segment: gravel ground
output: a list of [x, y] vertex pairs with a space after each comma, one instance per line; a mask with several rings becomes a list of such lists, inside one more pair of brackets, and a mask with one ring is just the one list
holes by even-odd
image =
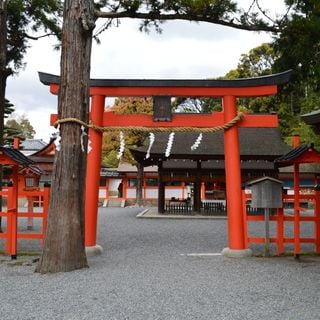
[[[315, 256], [302, 257], [300, 261], [288, 257], [232, 259], [217, 255], [202, 256], [189, 254], [208, 253], [218, 253], [227, 245], [226, 220], [137, 219], [136, 216], [142, 209], [109, 209], [101, 208], [99, 212], [99, 227], [98, 244], [102, 245], [104, 252], [101, 256], [89, 259], [90, 268], [73, 272], [48, 275], [34, 274], [34, 264], [21, 266], [12, 266], [3, 257], [0, 266], [0, 309], [1, 319], [12, 320], [50, 319], [69, 320], [87, 320], [184, 319], [227, 319], [310, 320], [320, 319], [320, 258]], [[40, 250], [37, 241], [19, 241], [19, 251], [30, 250], [35, 251]], [[254, 246], [255, 253], [261, 252], [261, 246]], [[256, 227], [250, 226], [253, 232]], [[4, 244], [0, 242], [0, 250]]]

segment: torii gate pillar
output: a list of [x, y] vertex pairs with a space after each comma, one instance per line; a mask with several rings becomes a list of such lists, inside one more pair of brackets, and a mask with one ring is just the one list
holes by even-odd
[[[89, 138], [91, 142], [91, 150], [88, 155], [87, 160], [86, 185], [85, 200], [85, 237], [86, 255], [96, 255], [102, 253], [102, 247], [96, 244], [97, 224], [97, 220], [98, 210], [97, 206], [99, 195], [99, 186], [101, 162], [102, 144], [102, 133], [92, 129], [89, 129]], [[102, 126], [104, 109], [105, 99], [105, 95], [93, 95], [91, 98], [91, 111], [90, 113], [92, 122], [99, 126]]]
[[[246, 248], [244, 229], [244, 222], [242, 214], [241, 181], [240, 150], [239, 143], [238, 126], [233, 126], [233, 127], [224, 131], [225, 170], [226, 178], [226, 191], [228, 210], [228, 217], [229, 247], [222, 250], [222, 254], [231, 257], [244, 257], [253, 255], [251, 249]], [[237, 115], [236, 96], [224, 96], [223, 101], [224, 121], [226, 123], [231, 120]]]

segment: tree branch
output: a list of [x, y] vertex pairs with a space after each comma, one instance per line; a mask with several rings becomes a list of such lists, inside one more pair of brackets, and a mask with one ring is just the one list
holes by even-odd
[[117, 19], [124, 18], [141, 19], [150, 21], [154, 21], [156, 20], [160, 21], [169, 20], [182, 20], [198, 22], [204, 22], [216, 24], [229, 27], [236, 29], [250, 31], [262, 31], [278, 33], [280, 30], [278, 25], [256, 24], [238, 24], [234, 22], [234, 19], [227, 21], [211, 16], [196, 15], [179, 13], [168, 14], [164, 14], [159, 12], [150, 12], [146, 13], [126, 11], [118, 12], [111, 11], [107, 12], [96, 10], [95, 14], [97, 18]]
[[268, 19], [273, 23], [275, 23], [274, 19], [273, 19], [268, 15], [267, 15], [266, 11], [262, 9], [260, 5], [258, 0], [255, 0], [256, 5], [259, 11]]
[[38, 36], [32, 36], [25, 33], [24, 32], [24, 37], [28, 38], [26, 39], [35, 40], [39, 40], [39, 39], [51, 36], [56, 36], [56, 34], [52, 33], [50, 33]]
[[14, 73], [12, 69], [7, 67], [3, 68], [0, 68], [0, 72], [2, 76], [3, 75], [6, 79], [7, 78], [13, 74]]

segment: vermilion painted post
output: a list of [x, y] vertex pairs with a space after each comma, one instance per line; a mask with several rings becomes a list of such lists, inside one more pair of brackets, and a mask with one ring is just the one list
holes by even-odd
[[[145, 174], [143, 177], [143, 185], [142, 183], [143, 191], [143, 199], [146, 200], [147, 198], [147, 184]], [[122, 197], [124, 197], [123, 195], [122, 193]]]
[[42, 245], [43, 245], [45, 237], [46, 228], [47, 224], [47, 220], [49, 207], [50, 186], [51, 185], [46, 185], [44, 186], [43, 201], [43, 213], [42, 230]]
[[201, 182], [201, 200], [204, 200], [205, 198], [205, 183], [203, 182]]
[[18, 165], [14, 165], [12, 168], [12, 172], [13, 186], [11, 195], [12, 195], [10, 202], [10, 208], [8, 204], [8, 206], [10, 210], [10, 214], [12, 218], [11, 223], [11, 258], [16, 260], [17, 256], [17, 240], [18, 218], [17, 213], [18, 207]]
[[[91, 142], [91, 147], [92, 149], [88, 155], [87, 160], [86, 187], [85, 212], [85, 247], [92, 247], [96, 246], [97, 224], [97, 215], [98, 207], [99, 189], [100, 173], [101, 161], [102, 133], [98, 132], [93, 129], [89, 129], [89, 138]], [[91, 97], [91, 121], [96, 125], [101, 126], [103, 121], [103, 117], [105, 101], [105, 96], [99, 95]]]
[[183, 199], [187, 198], [185, 194], [185, 183], [183, 180], [181, 184], [182, 192], [182, 199]]
[[[229, 249], [234, 250], [241, 250], [246, 249], [245, 242], [244, 227], [244, 223], [242, 211], [242, 202], [241, 179], [240, 154], [238, 130], [238, 126], [236, 125], [224, 132], [224, 142], [225, 162], [226, 184], [228, 220], [229, 244]], [[224, 96], [223, 99], [224, 120], [225, 124], [237, 116], [236, 99], [234, 96]]]
[[315, 191], [315, 230], [315, 242], [316, 252], [319, 253], [320, 253], [320, 191]]
[[277, 211], [277, 250], [278, 254], [282, 254], [284, 251], [284, 209], [282, 208], [278, 208]]
[[245, 190], [242, 190], [242, 212], [243, 216], [244, 230], [244, 237], [245, 247], [249, 246], [248, 245], [248, 240], [249, 236], [248, 233], [247, 218], [247, 214], [246, 197]]
[[[299, 188], [299, 164], [295, 162], [294, 167], [294, 254], [299, 256], [300, 252], [300, 214], [299, 207], [300, 209]], [[300, 136], [298, 135], [294, 135], [293, 138], [293, 145], [295, 148], [299, 146], [300, 142]]]
[[294, 254], [299, 256], [300, 252], [300, 213], [299, 209], [300, 205], [299, 192], [299, 165], [298, 163], [294, 163]]
[[8, 190], [7, 195], [8, 195], [7, 200], [7, 224], [6, 237], [5, 252], [7, 255], [11, 254], [12, 242], [12, 229], [13, 217], [10, 210], [13, 205], [12, 203], [13, 201], [14, 194], [13, 190], [13, 186], [8, 186]]
[[293, 138], [293, 147], [295, 147], [295, 148], [299, 146], [300, 144], [300, 136], [298, 135], [294, 135]]
[[13, 140], [13, 148], [18, 150], [20, 146], [20, 139], [17, 137], [16, 136]]
[[[28, 209], [28, 213], [29, 213], [33, 214], [34, 210], [34, 205], [33, 201], [34, 197], [27, 197]], [[33, 228], [33, 216], [31, 216], [27, 218], [27, 228], [28, 230], [32, 230]]]
[[126, 200], [128, 198], [127, 193], [127, 189], [128, 181], [127, 177], [124, 177], [122, 181], [123, 185], [123, 195], [122, 197]]

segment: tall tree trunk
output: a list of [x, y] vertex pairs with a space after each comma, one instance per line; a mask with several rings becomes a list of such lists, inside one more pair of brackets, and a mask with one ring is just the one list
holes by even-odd
[[[36, 271], [41, 273], [70, 271], [88, 266], [85, 252], [84, 239], [84, 194], [86, 159], [86, 152], [81, 151], [81, 134], [80, 125], [73, 123], [66, 123], [60, 125], [61, 145], [61, 150], [56, 153], [51, 190], [49, 212], [44, 249], [38, 265]], [[72, 117], [87, 122], [89, 110], [89, 90], [90, 64], [92, 40], [92, 32], [94, 25], [93, 1], [87, 0], [65, 0], [64, 5], [64, 15], [62, 37], [61, 70], [60, 88], [58, 100], [58, 111], [59, 119]]]
[[[7, 68], [7, 54], [6, 56], [7, 48], [7, 1], [3, 0], [0, 0], [0, 146], [3, 146], [4, 130], [4, 121], [5, 99], [6, 86], [7, 78], [12, 74], [12, 70], [9, 68]], [[2, 190], [3, 172], [3, 167], [4, 166], [0, 165], [0, 190]], [[0, 211], [2, 211], [2, 196], [0, 196]], [[0, 216], [0, 233], [1, 231], [2, 223], [2, 219]]]
[[6, 22], [7, 18], [7, 6], [6, 1], [0, 0], [0, 145], [3, 146], [3, 140], [4, 118], [5, 100], [6, 82], [9, 75], [9, 71], [7, 68], [6, 48], [7, 40], [7, 26]]
[[144, 205], [143, 196], [143, 184], [144, 168], [142, 164], [138, 163], [137, 164], [137, 178], [136, 197], [136, 204], [140, 207]]

